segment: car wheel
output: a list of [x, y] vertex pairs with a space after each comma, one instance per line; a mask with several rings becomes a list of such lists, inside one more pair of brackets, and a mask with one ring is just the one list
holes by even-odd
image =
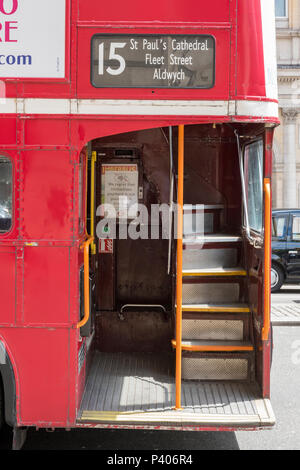
[[272, 293], [277, 292], [279, 291], [284, 281], [284, 275], [282, 270], [278, 265], [274, 264], [272, 264], [271, 271], [271, 291]]

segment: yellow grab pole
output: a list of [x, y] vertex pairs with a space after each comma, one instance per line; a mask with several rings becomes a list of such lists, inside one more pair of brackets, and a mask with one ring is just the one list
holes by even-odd
[[94, 237], [88, 237], [81, 247], [84, 251], [84, 316], [81, 321], [77, 323], [77, 328], [81, 328], [83, 326], [88, 322], [90, 314], [90, 292], [89, 269], [89, 248], [94, 239], [92, 238]]
[[183, 234], [183, 200], [184, 178], [184, 126], [179, 124], [178, 129], [178, 196], [177, 239], [177, 265], [176, 288], [176, 405], [176, 409], [181, 409], [181, 392], [182, 372], [181, 368], [182, 358], [182, 258], [183, 244], [182, 240]]
[[[93, 151], [92, 153], [91, 164], [91, 183], [90, 204], [90, 234], [94, 239], [95, 232], [94, 228], [95, 220], [95, 163], [97, 159], [97, 152]], [[94, 255], [96, 254], [96, 245], [94, 241], [93, 241], [91, 245], [91, 254]]]
[[265, 230], [264, 234], [265, 242], [264, 265], [264, 319], [262, 333], [262, 340], [267, 341], [269, 337], [270, 325], [270, 313], [271, 307], [270, 303], [271, 287], [271, 224], [271, 183], [270, 178], [264, 178], [264, 191], [265, 197], [264, 220], [264, 224]]

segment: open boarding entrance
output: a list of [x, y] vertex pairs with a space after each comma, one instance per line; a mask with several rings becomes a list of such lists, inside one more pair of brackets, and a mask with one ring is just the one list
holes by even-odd
[[86, 245], [86, 260], [82, 278], [82, 310], [81, 335], [88, 338], [90, 363], [78, 416], [79, 421], [99, 424], [165, 426], [181, 429], [269, 426], [275, 423], [269, 400], [270, 344], [269, 297], [263, 294], [269, 291], [269, 254], [268, 229], [270, 222], [270, 180], [266, 176], [267, 145], [272, 131], [261, 124], [204, 124], [145, 130], [96, 139], [88, 144], [88, 218], [92, 237]]

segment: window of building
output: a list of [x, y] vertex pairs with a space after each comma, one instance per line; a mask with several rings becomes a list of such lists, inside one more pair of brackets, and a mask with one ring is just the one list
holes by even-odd
[[287, 15], [288, 11], [288, 4], [287, 0], [275, 0], [275, 16], [278, 18], [285, 18], [289, 15]]
[[262, 232], [263, 222], [263, 141], [259, 141], [248, 145], [245, 147], [244, 158], [244, 170], [245, 184], [246, 198], [248, 213], [248, 219], [250, 228], [258, 232]]
[[10, 230], [12, 223], [12, 162], [6, 157], [0, 155], [0, 233], [8, 232]]

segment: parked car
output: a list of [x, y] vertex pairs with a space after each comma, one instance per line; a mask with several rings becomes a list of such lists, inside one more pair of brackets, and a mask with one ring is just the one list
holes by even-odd
[[277, 209], [272, 211], [272, 256], [271, 279], [271, 292], [278, 292], [284, 282], [300, 282], [300, 209]]

